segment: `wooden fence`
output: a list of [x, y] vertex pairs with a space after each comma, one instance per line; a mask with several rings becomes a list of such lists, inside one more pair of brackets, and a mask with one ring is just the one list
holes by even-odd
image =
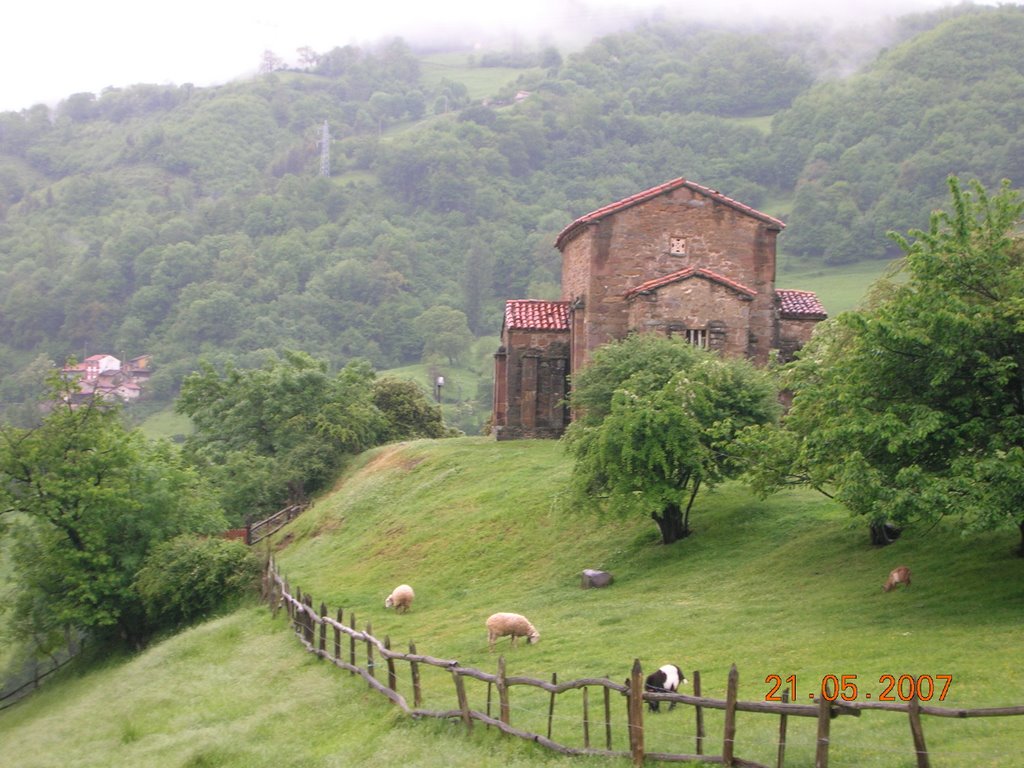
[[[555, 674], [550, 682], [506, 675], [504, 657], [499, 657], [496, 675], [460, 665], [458, 661], [418, 654], [414, 643], [410, 643], [408, 654], [393, 650], [388, 636], [381, 640], [374, 636], [369, 622], [363, 632], [357, 629], [354, 613], [345, 624], [341, 608], [332, 619], [324, 603], [315, 611], [313, 597], [296, 588], [295, 595], [270, 560], [264, 576], [263, 593], [275, 618], [283, 605], [299, 639], [308, 651], [361, 678], [410, 716], [461, 720], [470, 732], [477, 721], [515, 737], [529, 740], [561, 754], [630, 758], [637, 767], [647, 760], [667, 762], [703, 762], [743, 768], [771, 768], [763, 764], [738, 757], [735, 753], [737, 712], [763, 713], [779, 716], [776, 768], [784, 768], [789, 717], [815, 718], [817, 722], [815, 745], [815, 768], [828, 767], [831, 722], [842, 715], [858, 717], [866, 708], [906, 713], [918, 768], [930, 768], [921, 715], [962, 718], [1024, 715], [1024, 706], [982, 709], [951, 709], [922, 705], [915, 695], [906, 703], [835, 701], [837, 691], [825, 688], [811, 705], [788, 703], [788, 692], [783, 692], [781, 703], [765, 701], [738, 701], [738, 668], [731, 666], [725, 700], [702, 697], [699, 671], [693, 672], [693, 694], [646, 692], [640, 660], [635, 660], [627, 684], [618, 684], [607, 678], [585, 678], [559, 683]], [[693, 707], [696, 729], [694, 753], [645, 752], [644, 742], [644, 701], [679, 703]], [[549, 693], [546, 735], [512, 726], [510, 695], [516, 685], [539, 689]], [[565, 745], [552, 737], [557, 696], [572, 690], [582, 690], [582, 748]], [[445, 669], [451, 674], [456, 706], [450, 710], [423, 709], [420, 665]], [[612, 749], [613, 722], [611, 700], [613, 692], [626, 698], [625, 726], [629, 750]], [[707, 708], [725, 712], [720, 754], [704, 754], [710, 744], [703, 719]], [[470, 708], [464, 679], [470, 678], [487, 684], [485, 712]], [[412, 703], [398, 691], [398, 663], [408, 664], [411, 679]], [[596, 716], [592, 711], [589, 690], [600, 689]], [[594, 725], [603, 735], [603, 747], [594, 746], [591, 729]], [[376, 678], [382, 663], [386, 670], [386, 680]], [[493, 692], [498, 698], [496, 718], [492, 713]]]
[[246, 544], [253, 545], [274, 533], [296, 517], [305, 509], [305, 505], [293, 504], [282, 509], [265, 519], [248, 525], [243, 529], [238, 529], [227, 533], [228, 538], [244, 538]]

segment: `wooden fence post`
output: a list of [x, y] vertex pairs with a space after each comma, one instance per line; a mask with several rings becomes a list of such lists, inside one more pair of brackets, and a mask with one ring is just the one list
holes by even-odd
[[[694, 708], [695, 709], [696, 729], [696, 739], [695, 752], [698, 756], [703, 754], [705, 734], [704, 723], [703, 709], [701, 705], [697, 704]], [[693, 689], [695, 697], [701, 697], [701, 679], [699, 670], [694, 670], [693, 675]]]
[[[394, 659], [390, 656], [386, 656], [386, 660], [388, 672], [388, 686], [390, 690], [397, 691], [397, 680]], [[384, 637], [384, 646], [386, 650], [391, 651], [391, 643], [389, 635]]]
[[305, 620], [304, 627], [305, 628], [304, 637], [307, 643], [312, 646], [315, 639], [315, 632], [313, 618], [313, 599], [311, 594], [304, 595], [304, 604], [307, 610], [304, 611]]
[[[606, 743], [606, 749], [610, 751], [612, 748], [612, 736], [611, 713], [610, 698], [611, 700], [611, 689], [606, 686], [603, 687], [604, 695], [604, 712]], [[610, 677], [606, 676], [610, 680]]]
[[367, 663], [367, 670], [371, 678], [376, 678], [373, 651], [373, 644], [369, 638], [372, 636], [372, 625], [368, 621], [365, 632], [367, 637], [366, 641]]
[[[285, 579], [283, 583], [282, 598], [283, 599], [286, 593], [290, 598], [291, 592], [287, 579]], [[292, 604], [290, 600], [286, 600], [286, 612], [290, 621], [292, 617]]]
[[[548, 721], [547, 736], [549, 740], [552, 738], [553, 714], [557, 694], [553, 691], [550, 695]], [[551, 682], [553, 686], [557, 684], [557, 673], [553, 673]]]
[[644, 760], [643, 713], [643, 695], [644, 683], [641, 666], [639, 659], [635, 659], [631, 672], [628, 702], [628, 724], [630, 749], [634, 765], [642, 767]]
[[[418, 662], [412, 660], [410, 663], [412, 681], [414, 696], [414, 708], [420, 708], [422, 703], [419, 670]], [[409, 648], [410, 655], [416, 655], [416, 647], [414, 643], [410, 641]]]
[[915, 692], [909, 701], [908, 710], [909, 719], [915, 748], [918, 768], [930, 768], [930, 763], [925, 742], [920, 715], [920, 702]]
[[472, 720], [465, 691], [464, 682], [457, 669], [453, 667], [451, 671], [454, 679], [459, 708], [462, 713], [462, 718], [468, 731], [472, 732]]
[[[334, 626], [334, 658], [340, 661], [341, 657], [341, 631], [340, 626]], [[343, 610], [339, 607], [336, 619], [338, 625], [343, 625]]]
[[583, 733], [584, 749], [590, 749], [590, 732], [589, 727], [590, 723], [589, 708], [589, 689], [585, 685], [582, 690], [583, 725]]
[[302, 622], [303, 613], [300, 607], [303, 603], [303, 596], [301, 588], [297, 586], [295, 590], [295, 604], [293, 608], [291, 616], [294, 627], [294, 631], [301, 636], [303, 636], [304, 628]]
[[[350, 674], [355, 676], [356, 658], [356, 638], [354, 633], [349, 636], [349, 652]], [[353, 632], [357, 631], [356, 616], [353, 612], [350, 617], [351, 625]]]
[[729, 768], [734, 765], [733, 761], [736, 729], [736, 707], [738, 696], [738, 671], [734, 663], [729, 670], [725, 710], [725, 719], [723, 739], [723, 765]]
[[[823, 690], [817, 699], [819, 710], [817, 721], [817, 742], [815, 764], [815, 768], [827, 768], [828, 764], [829, 738], [831, 714], [831, 707], [826, 695], [831, 695], [827, 690]], [[827, 681], [823, 686], [828, 686]]]
[[321, 620], [320, 622], [319, 645], [319, 650], [322, 655], [325, 654], [326, 648], [326, 639], [327, 623], [323, 620], [327, 615], [327, 607], [325, 603], [321, 602], [319, 615]]
[[[787, 733], [787, 725], [788, 715], [784, 713], [780, 715], [779, 736], [777, 759], [777, 768], [784, 768], [784, 757]], [[782, 704], [789, 703], [789, 689], [782, 691]]]
[[509, 725], [510, 719], [508, 687], [506, 681], [506, 664], [505, 657], [501, 655], [498, 662], [497, 687], [499, 699], [499, 719], [504, 725]]

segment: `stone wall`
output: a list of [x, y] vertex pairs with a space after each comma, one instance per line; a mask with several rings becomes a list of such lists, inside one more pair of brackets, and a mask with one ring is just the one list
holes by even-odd
[[795, 353], [809, 341], [819, 321], [818, 319], [790, 318], [783, 317], [778, 320], [778, 336], [776, 344], [781, 362], [788, 362], [795, 358]]
[[497, 375], [504, 377], [495, 385], [496, 400], [494, 429], [497, 439], [521, 439], [531, 437], [559, 437], [568, 422], [568, 411], [564, 404], [569, 366], [569, 350], [567, 331], [513, 331], [507, 333], [496, 366]]

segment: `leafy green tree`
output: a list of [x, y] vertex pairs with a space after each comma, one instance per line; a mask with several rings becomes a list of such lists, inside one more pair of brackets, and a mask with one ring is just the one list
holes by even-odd
[[381, 437], [382, 441], [388, 442], [396, 440], [419, 438], [439, 438], [450, 434], [443, 422], [441, 408], [430, 400], [422, 388], [413, 381], [384, 377], [373, 381], [373, 403], [380, 411], [387, 421], [387, 427]]
[[680, 340], [655, 334], [634, 334], [624, 340], [607, 344], [595, 351], [590, 362], [572, 377], [572, 389], [570, 401], [574, 414], [574, 420], [568, 436], [571, 441], [575, 432], [598, 425], [610, 414], [615, 391], [624, 387], [643, 394], [661, 390], [676, 372], [695, 365], [700, 354], [697, 348]]
[[13, 516], [13, 567], [18, 594], [14, 622], [22, 633], [35, 637], [62, 637], [67, 626], [97, 637], [118, 637], [137, 644], [148, 632], [140, 600], [132, 585], [145, 557], [154, 545], [182, 532], [215, 533], [225, 529], [224, 516], [199, 476], [184, 464], [176, 451], [167, 444], [152, 444], [124, 426], [118, 410], [98, 400], [72, 405], [70, 387], [54, 377], [51, 382], [53, 408], [37, 428], [0, 427], [0, 500], [4, 516]]
[[438, 305], [430, 308], [417, 317], [416, 325], [423, 340], [423, 357], [440, 356], [444, 358], [452, 365], [457, 365], [467, 352], [474, 339], [465, 313], [447, 306]]
[[1020, 530], [1024, 555], [1024, 520], [1020, 480], [1024, 473], [1024, 246], [1019, 233], [1024, 204], [1006, 182], [993, 197], [976, 181], [966, 190], [955, 177], [949, 179], [953, 211], [933, 213], [929, 231], [911, 230], [908, 237], [892, 236], [905, 254], [897, 277], [879, 282], [869, 308], [841, 315], [821, 330], [785, 374], [794, 399], [780, 430], [749, 435], [746, 441], [759, 459], [751, 477], [762, 494], [791, 483], [804, 483], [827, 492], [869, 523], [875, 543], [886, 543], [885, 525], [952, 517], [967, 531], [1014, 525]]
[[377, 444], [389, 426], [372, 399], [373, 370], [365, 362], [352, 362], [336, 375], [328, 373], [327, 364], [304, 353], [288, 351], [280, 359], [272, 359], [261, 369], [243, 370], [229, 364], [221, 375], [209, 362], [185, 379], [175, 409], [191, 418], [197, 430], [187, 440], [186, 449], [201, 463], [209, 467], [213, 477], [222, 477], [233, 498], [245, 498], [236, 485], [245, 482], [244, 474], [237, 473], [237, 467], [261, 466], [259, 486], [264, 486], [269, 478], [276, 478], [276, 492], [269, 496], [251, 500], [253, 507], [228, 509], [234, 517], [245, 517], [271, 511], [283, 502], [302, 502], [333, 479], [344, 457]]
[[137, 574], [134, 586], [142, 601], [149, 621], [154, 627], [174, 628], [207, 616], [258, 587], [261, 565], [259, 556], [240, 541], [184, 534], [154, 546]]
[[[664, 544], [671, 544], [692, 534], [688, 519], [701, 486], [711, 487], [742, 472], [743, 467], [730, 448], [738, 432], [751, 425], [768, 423], [777, 418], [779, 408], [775, 390], [767, 375], [746, 361], [731, 360], [666, 339], [657, 340], [637, 336], [620, 343], [612, 355], [615, 365], [596, 360], [604, 375], [593, 373], [583, 384], [583, 392], [574, 391], [572, 403], [591, 402], [593, 408], [571, 426], [566, 437], [567, 448], [574, 457], [574, 484], [583, 494], [606, 496], [606, 506], [621, 515], [648, 514], [658, 525]], [[676, 368], [664, 358], [650, 357], [654, 349], [672, 350]], [[614, 383], [612, 372], [617, 370], [625, 376]], [[655, 364], [654, 370], [642, 366], [645, 360]]]

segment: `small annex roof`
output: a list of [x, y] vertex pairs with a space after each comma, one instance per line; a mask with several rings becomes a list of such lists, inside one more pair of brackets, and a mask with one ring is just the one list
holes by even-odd
[[680, 177], [602, 207], [575, 220], [560, 232], [556, 239], [555, 246], [560, 250], [586, 226], [595, 223], [608, 216], [682, 187], [686, 187], [698, 193], [760, 220], [772, 227], [781, 230], [786, 226], [782, 221], [735, 200], [715, 190]]
[[748, 300], [756, 296], [757, 291], [705, 268], [697, 267], [687, 267], [687, 268], [647, 281], [631, 289], [625, 293], [624, 298], [628, 300], [632, 299], [639, 295], [648, 294], [666, 285], [688, 279], [692, 277], [700, 277], [720, 284], [735, 291]]
[[823, 320], [828, 317], [827, 313], [817, 296], [814, 292], [789, 289], [777, 289], [775, 294], [781, 316], [785, 318]]
[[505, 307], [504, 322], [505, 328], [515, 330], [536, 330], [569, 331], [569, 302], [565, 301], [532, 300], [527, 299], [507, 300]]

